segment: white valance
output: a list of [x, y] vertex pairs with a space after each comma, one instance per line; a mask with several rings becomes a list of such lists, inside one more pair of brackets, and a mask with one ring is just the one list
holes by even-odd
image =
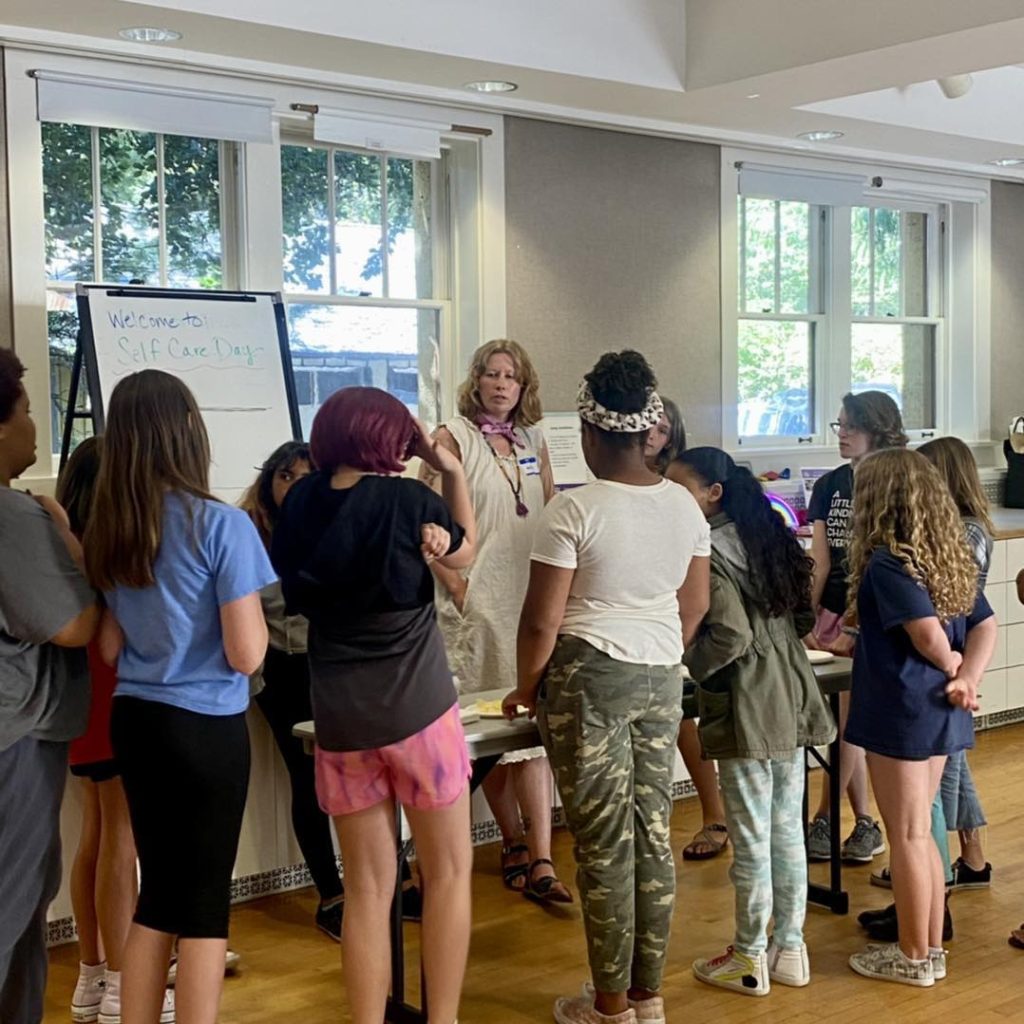
[[737, 164], [739, 194], [749, 197], [788, 200], [827, 206], [849, 206], [864, 205], [864, 193], [868, 180], [867, 174], [851, 174], [786, 169], [768, 165], [760, 165], [744, 161]]
[[378, 117], [350, 111], [320, 107], [314, 117], [314, 139], [340, 146], [348, 146], [410, 158], [437, 159], [441, 156], [441, 134], [451, 131], [451, 124], [417, 119], [392, 119], [382, 120]]
[[32, 74], [37, 84], [37, 111], [39, 121], [62, 122], [108, 128], [133, 130], [230, 141], [268, 143], [272, 141], [273, 99], [187, 89], [180, 89], [134, 81], [119, 80], [36, 69]]

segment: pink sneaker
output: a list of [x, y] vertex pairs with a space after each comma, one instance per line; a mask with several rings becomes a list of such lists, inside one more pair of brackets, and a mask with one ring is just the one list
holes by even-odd
[[[644, 1022], [644, 1024], [666, 1024], [664, 1001], [659, 995], [643, 1000], [628, 1000], [629, 1009], [634, 1010], [638, 1022]], [[583, 996], [593, 1004], [595, 997], [595, 990], [592, 982], [585, 982], [583, 988]]]
[[553, 1011], [554, 1018], [557, 1024], [637, 1024], [637, 1016], [632, 1006], [622, 1013], [611, 1015], [605, 1015], [598, 1012], [594, 1006], [593, 999], [586, 996], [562, 997], [555, 1000]]

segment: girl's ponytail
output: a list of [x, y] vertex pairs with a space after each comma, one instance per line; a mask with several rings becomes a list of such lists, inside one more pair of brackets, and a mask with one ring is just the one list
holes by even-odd
[[717, 483], [722, 487], [721, 507], [735, 526], [748, 558], [751, 578], [762, 605], [769, 616], [779, 616], [811, 605], [812, 564], [796, 537], [772, 507], [759, 482], [747, 468], [738, 466], [727, 453], [711, 446], [687, 450], [675, 460], [688, 467], [709, 487]]

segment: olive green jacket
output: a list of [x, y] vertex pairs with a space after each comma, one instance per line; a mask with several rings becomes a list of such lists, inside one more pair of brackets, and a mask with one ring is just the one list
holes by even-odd
[[827, 744], [836, 736], [835, 722], [819, 689], [800, 637], [811, 631], [814, 620], [812, 609], [769, 618], [758, 599], [756, 579], [752, 581], [745, 549], [733, 524], [725, 514], [712, 518], [711, 605], [697, 637], [685, 651], [683, 662], [698, 685], [699, 729], [705, 759], [738, 758], [766, 759], [788, 757], [802, 747]]

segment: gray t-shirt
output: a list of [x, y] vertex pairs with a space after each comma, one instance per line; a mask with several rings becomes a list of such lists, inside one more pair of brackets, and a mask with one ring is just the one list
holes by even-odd
[[49, 741], [66, 741], [81, 735], [87, 724], [90, 691], [86, 649], [61, 648], [47, 641], [96, 600], [94, 593], [73, 562], [51, 517], [32, 497], [0, 485], [0, 750], [6, 749], [27, 735]]

